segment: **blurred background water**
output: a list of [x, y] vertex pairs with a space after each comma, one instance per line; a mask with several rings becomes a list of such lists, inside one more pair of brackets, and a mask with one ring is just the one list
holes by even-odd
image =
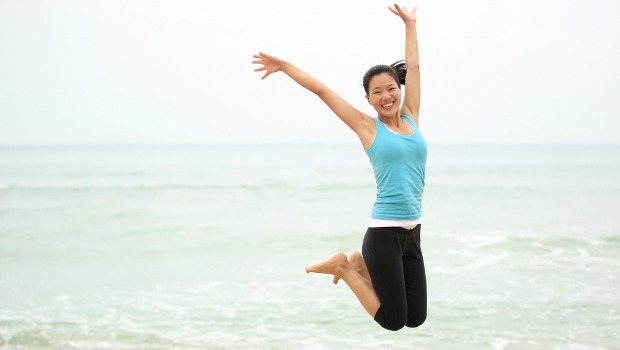
[[620, 146], [548, 145], [430, 145], [422, 234], [429, 293], [429, 316], [421, 328], [390, 332], [381, 328], [367, 315], [345, 284], [333, 285], [329, 276], [305, 274], [304, 267], [340, 251], [359, 250], [375, 195], [372, 169], [360, 145], [284, 145], [106, 146], [0, 147], [0, 349], [374, 349], [380, 347], [392, 349], [619, 349], [620, 339]]

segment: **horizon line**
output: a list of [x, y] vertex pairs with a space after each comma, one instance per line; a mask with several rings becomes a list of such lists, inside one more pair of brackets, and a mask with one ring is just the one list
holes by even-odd
[[[359, 145], [359, 142], [303, 141], [274, 141], [270, 142], [258, 141], [237, 142], [233, 141], [229, 142], [221, 141], [216, 142], [190, 142], [186, 143], [178, 142], [174, 143], [160, 142], [130, 143], [5, 143], [7, 144], [0, 143], [0, 147], [162, 147], [166, 146], [170, 147], [189, 146], [261, 146], [286, 145], [290, 146], [317, 145]], [[454, 146], [464, 145], [471, 146], [620, 146], [620, 142], [588, 142], [584, 141], [562, 142], [501, 142], [483, 141], [479, 142], [461, 141], [435, 141], [437, 142], [427, 141], [429, 145]]]

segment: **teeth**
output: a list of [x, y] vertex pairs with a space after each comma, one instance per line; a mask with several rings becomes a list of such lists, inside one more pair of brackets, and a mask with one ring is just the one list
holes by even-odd
[[392, 103], [388, 104], [385, 104], [381, 106], [384, 108], [388, 108], [392, 106], [394, 104]]

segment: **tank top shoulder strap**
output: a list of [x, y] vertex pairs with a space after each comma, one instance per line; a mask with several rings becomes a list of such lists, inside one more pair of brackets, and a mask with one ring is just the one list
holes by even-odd
[[383, 132], [388, 131], [387, 128], [383, 122], [377, 117], [373, 117], [374, 121], [375, 119], [376, 131], [377, 135], [380, 133], [385, 133]]
[[410, 116], [403, 114], [400, 115], [405, 118], [409, 123], [412, 127], [416, 133], [419, 132], [419, 129], [417, 125], [413, 119]]

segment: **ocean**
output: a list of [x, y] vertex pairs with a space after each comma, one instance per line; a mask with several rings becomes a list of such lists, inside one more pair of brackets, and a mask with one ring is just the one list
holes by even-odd
[[361, 146], [342, 144], [127, 146], [0, 146], [0, 349], [508, 349], [620, 349], [620, 145], [430, 145], [421, 237], [428, 282], [428, 319], [421, 327], [393, 332], [382, 329], [367, 314], [344, 283], [333, 285], [329, 275], [305, 274], [304, 267], [342, 251], [359, 251], [375, 195], [372, 169]]

